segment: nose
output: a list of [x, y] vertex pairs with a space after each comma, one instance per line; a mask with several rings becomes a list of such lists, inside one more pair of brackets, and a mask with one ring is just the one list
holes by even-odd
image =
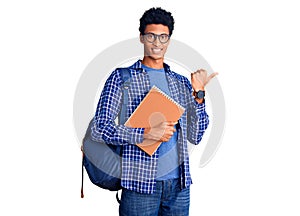
[[158, 46], [161, 44], [158, 37], [156, 36], [154, 41], [153, 44], [153, 45]]

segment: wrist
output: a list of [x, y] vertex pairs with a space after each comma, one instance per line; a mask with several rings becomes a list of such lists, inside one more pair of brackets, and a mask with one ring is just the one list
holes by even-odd
[[192, 94], [195, 98], [202, 99], [205, 97], [205, 91], [203, 90], [196, 90], [198, 91], [194, 90]]
[[204, 102], [204, 99], [195, 98], [196, 102], [200, 104]]
[[205, 91], [203, 90], [197, 90], [199, 91], [194, 91], [193, 94], [195, 100], [199, 103], [203, 103], [205, 95]]
[[196, 86], [198, 87], [194, 87], [193, 90], [196, 92], [201, 91], [199, 90], [204, 91], [205, 91], [205, 90], [204, 86]]

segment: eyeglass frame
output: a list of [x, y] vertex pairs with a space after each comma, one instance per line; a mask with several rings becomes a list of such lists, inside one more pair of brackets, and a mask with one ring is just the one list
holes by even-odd
[[[149, 32], [151, 33], [145, 33], [144, 32], [143, 37], [147, 40], [146, 41], [150, 43], [154, 43], [157, 39], [158, 38], [160, 43], [164, 44], [168, 42], [170, 39], [170, 35], [166, 34], [159, 34], [161, 35], [156, 34]], [[152, 42], [148, 40], [147, 37], [146, 38], [144, 36], [148, 36], [146, 35], [152, 35], [154, 36], [154, 40]], [[168, 38], [168, 40], [164, 42], [162, 42], [160, 38], [162, 36], [167, 36]]]

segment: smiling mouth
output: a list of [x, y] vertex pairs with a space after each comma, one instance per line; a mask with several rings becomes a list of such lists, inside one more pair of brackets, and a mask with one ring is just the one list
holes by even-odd
[[155, 54], [160, 54], [162, 51], [162, 49], [160, 48], [152, 48], [152, 52]]

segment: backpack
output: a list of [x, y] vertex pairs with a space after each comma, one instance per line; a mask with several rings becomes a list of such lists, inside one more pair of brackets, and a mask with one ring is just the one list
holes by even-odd
[[[81, 194], [81, 198], [85, 197], [84, 196], [83, 191], [83, 187], [84, 167], [86, 171], [91, 182], [101, 188], [106, 189], [112, 191], [117, 191], [121, 189], [121, 173], [122, 145], [109, 145], [104, 142], [97, 142], [91, 139], [91, 128], [93, 125], [93, 119], [91, 119], [82, 142], [82, 146], [81, 149], [83, 154], [82, 161], [82, 175]], [[123, 89], [122, 100], [122, 105], [121, 110], [119, 114], [119, 123], [124, 123], [124, 119], [127, 108], [128, 96], [128, 90], [130, 83], [130, 78], [131, 76], [129, 68], [118, 68], [123, 82], [122, 89]], [[116, 197], [119, 203], [118, 193], [117, 192]]]

